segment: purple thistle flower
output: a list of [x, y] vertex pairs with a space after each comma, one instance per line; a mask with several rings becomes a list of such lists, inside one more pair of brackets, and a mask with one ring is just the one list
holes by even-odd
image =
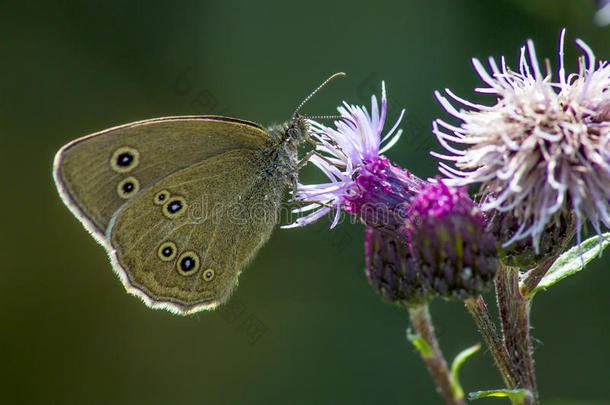
[[477, 295], [491, 285], [496, 272], [498, 261], [495, 237], [490, 233], [485, 231], [487, 224], [477, 206], [468, 195], [465, 189], [446, 185], [441, 179], [427, 184], [411, 201], [408, 208], [406, 230], [411, 252], [416, 262], [420, 263], [421, 271], [430, 282], [432, 288], [438, 295], [448, 298], [452, 297], [462, 299]]
[[424, 184], [422, 180], [396, 165], [392, 165], [386, 157], [378, 156], [357, 169], [354, 174], [354, 185], [344, 197], [344, 210], [361, 218], [367, 224], [402, 237], [409, 202]]
[[[568, 222], [573, 212], [579, 241], [583, 222], [588, 219], [597, 233], [601, 233], [601, 224], [610, 227], [610, 64], [601, 61], [597, 67], [592, 50], [581, 40], [575, 41], [587, 56], [579, 59], [579, 72], [566, 76], [563, 61], [564, 30], [561, 34], [559, 82], [552, 82], [551, 73], [541, 74], [533, 43], [530, 39], [521, 50], [519, 71], [511, 71], [502, 57], [500, 67], [493, 58], [489, 58], [490, 74], [478, 59], [472, 59], [475, 70], [488, 87], [474, 89], [478, 92], [495, 95], [497, 99], [496, 105], [488, 106], [471, 103], [445, 90], [449, 96], [471, 110], [458, 110], [437, 91], [436, 97], [448, 113], [462, 121], [459, 127], [438, 119], [433, 123], [434, 132], [442, 146], [449, 151], [450, 155], [432, 154], [442, 159], [454, 161], [456, 169], [441, 162], [439, 170], [449, 178], [448, 183], [459, 185], [481, 183], [482, 210], [511, 217], [504, 223], [514, 223], [509, 239], [502, 239], [504, 247], [528, 238], [537, 254], [542, 236], [551, 226], [562, 228], [561, 221]], [[462, 149], [451, 146], [450, 142], [466, 146]], [[563, 226], [570, 235], [569, 226]]]
[[[372, 287], [385, 299], [404, 305], [422, 304], [436, 295], [462, 298], [478, 294], [489, 285], [494, 276], [497, 263], [495, 240], [491, 234], [484, 232], [485, 223], [476, 206], [464, 190], [446, 185], [442, 181], [426, 182], [393, 164], [380, 154], [398, 140], [400, 131], [393, 135], [398, 123], [382, 138], [386, 107], [385, 88], [382, 84], [381, 111], [377, 109], [376, 98], [372, 97], [372, 114], [368, 115], [365, 108], [346, 105], [338, 110], [345, 117], [343, 121], [335, 122], [336, 130], [312, 122], [321, 155], [312, 160], [329, 178], [330, 182], [317, 185], [298, 185], [295, 200], [315, 202], [297, 212], [314, 210], [289, 226], [301, 226], [312, 222], [334, 209], [337, 213], [331, 227], [336, 224], [341, 209], [357, 216], [367, 225], [367, 237], [365, 245], [367, 278]], [[380, 144], [386, 139], [391, 139], [383, 148]]]
[[344, 102], [337, 110], [344, 119], [334, 123], [336, 128], [327, 127], [310, 119], [313, 137], [319, 144], [316, 149], [319, 154], [311, 156], [310, 160], [331, 180], [326, 183], [310, 185], [298, 184], [294, 197], [294, 201], [316, 201], [322, 204], [313, 203], [293, 211], [298, 213], [309, 212], [284, 228], [303, 226], [312, 223], [335, 209], [335, 213], [331, 228], [338, 223], [341, 208], [353, 214], [360, 214], [384, 207], [395, 208], [413, 194], [409, 187], [416, 187], [422, 181], [397, 167], [390, 164], [389, 160], [381, 155], [398, 141], [403, 131], [397, 128], [404, 114], [404, 109], [392, 129], [382, 136], [387, 110], [387, 101], [385, 85], [382, 81], [381, 109], [375, 96], [371, 97], [371, 113], [364, 107], [350, 105]]

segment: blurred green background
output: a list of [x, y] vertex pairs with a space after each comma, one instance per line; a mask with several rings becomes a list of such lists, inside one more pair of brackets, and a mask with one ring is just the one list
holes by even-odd
[[[380, 301], [367, 283], [363, 271], [363, 227], [346, 223], [331, 232], [327, 218], [302, 230], [277, 230], [244, 274], [231, 304], [223, 310], [184, 317], [150, 309], [124, 292], [103, 251], [61, 203], [51, 179], [51, 165], [55, 152], [69, 140], [116, 125], [152, 117], [185, 114], [224, 114], [268, 124], [288, 119], [295, 106], [331, 72], [346, 71], [349, 75], [327, 87], [303, 109], [307, 114], [333, 114], [341, 100], [367, 105], [385, 79], [390, 98], [390, 122], [406, 107], [405, 135], [388, 156], [421, 177], [435, 175], [435, 160], [426, 153], [431, 148], [440, 150], [431, 134], [431, 120], [447, 116], [433, 97], [433, 90], [447, 87], [472, 100], [472, 88], [480, 84], [469, 58], [505, 55], [511, 67], [516, 65], [519, 48], [528, 37], [535, 40], [539, 58], [549, 57], [555, 67], [560, 28], [567, 27], [566, 60], [569, 70], [575, 69], [578, 52], [573, 42], [577, 36], [588, 42], [601, 60], [610, 58], [610, 29], [593, 26], [594, 3], [588, 0], [536, 1], [408, 1], [396, 2], [218, 2], [36, 2], [0, 6], [0, 121], [3, 224], [0, 239], [6, 260], [0, 273], [0, 403], [13, 404], [342, 404], [353, 403], [420, 404], [441, 402], [421, 360], [405, 339], [407, 313]], [[610, 372], [610, 257], [606, 256], [536, 298], [532, 312], [539, 387], [544, 404], [561, 399], [608, 405]], [[438, 301], [431, 307], [443, 349], [448, 358], [481, 339], [461, 304]], [[487, 352], [483, 350], [463, 367], [462, 380], [467, 391], [498, 387], [502, 384]], [[301, 175], [306, 182], [321, 178], [308, 168]]]

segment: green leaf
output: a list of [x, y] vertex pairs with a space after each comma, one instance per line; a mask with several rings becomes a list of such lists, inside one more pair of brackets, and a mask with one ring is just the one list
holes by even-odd
[[524, 403], [526, 399], [531, 399], [532, 395], [530, 391], [525, 389], [516, 389], [512, 390], [506, 389], [499, 389], [497, 390], [478, 391], [469, 393], [469, 400], [472, 400], [489, 397], [505, 397], [510, 399], [514, 403], [520, 405]]
[[412, 332], [409, 327], [406, 332], [407, 338], [419, 351], [422, 357], [426, 358], [432, 356], [432, 350], [426, 341], [417, 334]]
[[579, 246], [575, 246], [562, 254], [553, 264], [537, 286], [532, 292], [532, 296], [541, 290], [545, 290], [561, 280], [582, 270], [584, 266], [600, 254], [610, 243], [610, 232], [592, 237], [582, 242]]
[[464, 398], [464, 393], [459, 380], [458, 374], [461, 367], [466, 360], [474, 354], [479, 351], [480, 347], [480, 343], [473, 346], [462, 351], [457, 355], [453, 361], [451, 366], [450, 381], [453, 398], [457, 400], [460, 400]]

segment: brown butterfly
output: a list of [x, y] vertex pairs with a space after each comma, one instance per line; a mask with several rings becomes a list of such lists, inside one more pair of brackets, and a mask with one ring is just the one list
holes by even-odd
[[300, 163], [296, 149], [309, 137], [308, 121], [297, 113], [302, 105], [329, 81], [344, 74], [339, 72], [328, 79], [303, 101], [289, 122], [266, 129], [255, 123], [239, 119], [216, 116], [195, 116], [167, 117], [135, 122], [105, 130], [76, 140], [62, 147], [55, 157], [53, 173], [58, 192], [66, 205], [98, 242], [106, 248], [114, 269], [127, 291], [141, 298], [149, 307], [166, 309], [177, 314], [187, 314], [215, 307], [227, 300], [236, 285], [242, 269], [269, 237], [278, 220], [278, 212], [286, 187], [296, 184]]

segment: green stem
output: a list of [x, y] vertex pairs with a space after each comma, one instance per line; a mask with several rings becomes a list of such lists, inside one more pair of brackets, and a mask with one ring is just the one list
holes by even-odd
[[523, 297], [528, 297], [537, 286], [548, 271], [559, 255], [555, 255], [542, 263], [538, 266], [532, 269], [526, 273], [521, 283], [520, 292]]
[[576, 233], [575, 220], [574, 216], [571, 216], [571, 221], [568, 226], [569, 231], [562, 239], [559, 246], [554, 255], [548, 258], [537, 266], [525, 273], [525, 275], [521, 283], [521, 295], [524, 297], [529, 298], [531, 294], [556, 260], [567, 248], [570, 242]]
[[530, 334], [530, 299], [522, 295], [519, 286], [519, 268], [500, 265], [495, 279], [497, 303], [500, 313], [505, 346], [509, 354], [512, 363], [516, 370], [517, 388], [526, 389], [533, 394], [524, 404], [538, 404], [538, 400], [533, 355], [533, 349]]
[[515, 376], [517, 372], [513, 365], [509, 355], [507, 349], [490, 316], [483, 298], [479, 295], [479, 297], [469, 298], [464, 301], [467, 308], [471, 314], [490, 352], [506, 386], [509, 389], [515, 389], [517, 386], [517, 380]]
[[440, 393], [446, 405], [465, 405], [465, 398], [454, 398], [451, 386], [451, 382], [449, 369], [440, 349], [440, 347], [435, 335], [427, 303], [422, 305], [413, 306], [408, 308], [413, 327], [419, 338], [424, 340], [430, 350], [419, 350], [422, 357], [440, 392]]

